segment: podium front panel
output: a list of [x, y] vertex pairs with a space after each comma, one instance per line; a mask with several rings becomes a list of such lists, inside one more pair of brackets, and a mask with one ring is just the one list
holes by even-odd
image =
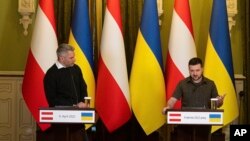
[[168, 110], [167, 113], [167, 124], [189, 124], [193, 125], [197, 124], [200, 125], [223, 125], [223, 110], [189, 110], [191, 111], [185, 110]]
[[40, 108], [39, 111], [39, 122], [42, 123], [94, 123], [95, 121], [95, 110], [90, 108], [86, 109], [74, 108]]

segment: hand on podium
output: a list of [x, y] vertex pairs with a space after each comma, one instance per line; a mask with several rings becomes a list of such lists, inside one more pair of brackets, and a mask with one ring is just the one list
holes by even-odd
[[170, 106], [167, 106], [163, 108], [162, 113], [163, 114], [165, 115], [167, 110], [172, 108], [168, 107]]
[[89, 108], [89, 104], [87, 104], [83, 102], [79, 102], [78, 104], [72, 106], [74, 106], [78, 108]]
[[167, 106], [163, 108], [162, 113], [163, 114], [165, 115], [166, 113], [167, 109], [172, 109], [173, 108], [175, 103], [176, 103], [177, 99], [173, 97], [172, 97], [168, 100], [167, 105]]

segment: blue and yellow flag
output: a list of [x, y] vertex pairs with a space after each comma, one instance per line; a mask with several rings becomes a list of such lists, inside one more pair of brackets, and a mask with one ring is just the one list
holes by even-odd
[[73, 17], [71, 25], [71, 28], [69, 40], [69, 44], [73, 46], [75, 49], [76, 64], [81, 68], [83, 75], [85, 81], [87, 85], [87, 88], [88, 96], [91, 97], [90, 107], [94, 107], [95, 99], [95, 81], [93, 67], [94, 69], [93, 51], [92, 42], [92, 38], [90, 29], [88, 5], [88, 0], [76, 0], [74, 10]]
[[163, 69], [162, 54], [160, 40], [159, 24], [158, 20], [156, 0], [144, 0], [144, 6], [141, 20], [141, 24], [138, 33], [137, 41], [134, 56], [131, 73], [130, 80], [130, 87], [132, 107], [134, 113], [139, 123], [147, 135], [153, 132], [162, 126], [165, 122], [165, 118], [162, 114], [162, 110], [166, 103], [165, 92], [165, 86], [164, 82]]
[[[224, 125], [228, 124], [238, 117], [238, 113], [239, 114], [237, 101], [235, 88], [234, 87], [234, 75], [232, 59], [232, 55], [231, 48], [229, 31], [228, 26], [228, 20], [226, 4], [226, 0], [214, 0], [213, 3], [212, 13], [209, 33], [206, 52], [204, 67], [204, 75], [213, 80], [217, 87], [219, 95], [227, 94], [224, 99], [224, 103], [221, 109], [224, 109]], [[220, 126], [213, 126], [212, 131], [213, 132], [220, 128]]]

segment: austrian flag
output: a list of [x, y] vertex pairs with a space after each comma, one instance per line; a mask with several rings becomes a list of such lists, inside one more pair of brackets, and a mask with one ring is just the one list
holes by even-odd
[[51, 111], [52, 112], [46, 111], [48, 112], [41, 112], [40, 117], [40, 122], [41, 120], [44, 121], [52, 121], [53, 119], [53, 112]]
[[181, 113], [171, 113], [167, 116], [169, 117], [169, 121], [174, 122], [181, 122]]

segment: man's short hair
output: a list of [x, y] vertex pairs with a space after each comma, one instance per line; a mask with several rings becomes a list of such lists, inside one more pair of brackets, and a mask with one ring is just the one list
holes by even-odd
[[69, 51], [74, 51], [74, 49], [71, 45], [64, 43], [63, 43], [59, 45], [56, 52], [58, 57], [65, 53]]
[[203, 63], [202, 65], [202, 60], [200, 58], [196, 57], [192, 58], [189, 60], [188, 66], [189, 65], [195, 65], [200, 64], [202, 67]]

